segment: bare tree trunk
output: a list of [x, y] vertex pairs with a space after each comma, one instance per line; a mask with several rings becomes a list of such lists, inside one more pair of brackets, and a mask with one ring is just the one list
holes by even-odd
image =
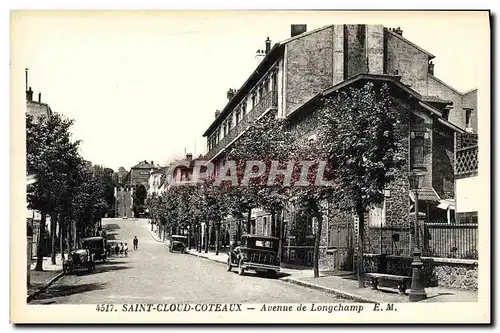
[[279, 243], [278, 250], [278, 258], [280, 258], [281, 260], [282, 254], [282, 248], [283, 230], [283, 225], [281, 217], [282, 217], [282, 211], [279, 211], [276, 217], [277, 225], [277, 237], [279, 238], [278, 245]]
[[68, 223], [67, 234], [67, 249], [68, 255], [70, 254], [72, 250], [71, 233], [71, 223], [72, 222]]
[[58, 234], [59, 238], [59, 250], [61, 254], [61, 263], [63, 260], [63, 224], [63, 219], [59, 219], [59, 230]]
[[319, 276], [319, 255], [321, 240], [323, 217], [321, 213], [317, 215], [317, 228], [315, 237], [314, 252], [313, 257], [314, 259], [313, 264], [314, 278], [318, 278]]
[[40, 225], [38, 238], [37, 243], [37, 260], [35, 268], [35, 271], [43, 271], [43, 245], [42, 243], [44, 239], [45, 229], [46, 218], [46, 214], [45, 212], [41, 212], [41, 221]]
[[358, 210], [357, 214], [358, 214], [359, 225], [358, 228], [358, 236], [359, 234], [358, 241], [357, 266], [358, 287], [360, 288], [364, 288], [364, 277], [363, 256], [364, 248], [363, 250], [364, 242], [364, 213], [362, 210]]
[[248, 215], [246, 223], [246, 233], [249, 234], [251, 233], [251, 229], [250, 231], [251, 225], [251, 211], [252, 211], [251, 207], [248, 211]]
[[210, 238], [211, 238], [210, 235], [211, 228], [210, 227], [210, 222], [207, 222], [206, 224], [205, 241], [205, 253], [208, 253]]
[[271, 212], [271, 236], [276, 237], [276, 214], [275, 212]]
[[53, 214], [52, 216], [51, 214], [50, 228], [51, 248], [51, 264], [54, 265], [56, 264], [56, 244], [57, 240], [56, 238], [57, 218], [58, 218], [57, 214]]
[[220, 230], [221, 224], [219, 220], [216, 224], [215, 237], [215, 249], [216, 253], [214, 254], [218, 255], [219, 254], [220, 246]]

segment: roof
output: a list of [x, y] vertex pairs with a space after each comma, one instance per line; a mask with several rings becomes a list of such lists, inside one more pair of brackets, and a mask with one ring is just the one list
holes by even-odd
[[161, 167], [159, 168], [152, 171], [151, 170], [151, 174], [164, 174], [166, 172], [167, 168], [168, 167]]
[[443, 81], [439, 79], [435, 76], [431, 74], [428, 74], [428, 77], [433, 79], [437, 82], [443, 85], [460, 95], [466, 95], [472, 92], [477, 91], [477, 88], [474, 88], [469, 90], [465, 92], [461, 92], [451, 86]]
[[379, 74], [359, 74], [354, 76], [315, 95], [308, 101], [287, 116], [289, 117], [300, 112], [311, 105], [319, 102], [323, 96], [325, 97], [342, 89], [360, 82], [365, 81], [387, 82], [402, 91], [408, 94], [419, 101], [419, 103], [426, 111], [439, 117], [439, 122], [453, 130], [462, 133], [466, 131], [452, 124], [443, 118], [442, 117], [442, 112], [424, 100], [424, 97], [414, 90], [400, 82], [398, 76]]
[[405, 38], [401, 35], [387, 28], [384, 28], [385, 31], [393, 36], [394, 36], [405, 42], [410, 45], [414, 47], [420, 51], [427, 54], [429, 56], [429, 60], [435, 58], [435, 56], [429, 52]]
[[[234, 108], [248, 92], [250, 92], [254, 85], [267, 71], [276, 60], [283, 56], [284, 46], [288, 43], [295, 40], [317, 32], [323, 30], [330, 28], [335, 25], [331, 24], [300, 34], [277, 43], [273, 46], [269, 52], [259, 64], [242, 86], [235, 93], [231, 100], [228, 102], [219, 115], [206, 130], [203, 135], [205, 137], [212, 133], [213, 131]], [[398, 38], [428, 55], [430, 60], [435, 57], [435, 56], [398, 34], [386, 28], [383, 29], [388, 32], [388, 33]]]
[[418, 199], [420, 200], [431, 201], [435, 201], [439, 202], [441, 200], [439, 196], [437, 194], [435, 190], [431, 187], [423, 187], [425, 188], [418, 189]]
[[153, 164], [145, 160], [140, 162], [131, 168], [132, 169], [149, 169], [158, 168]]
[[430, 103], [437, 103], [448, 104], [452, 105], [454, 103], [450, 100], [448, 100], [442, 99], [436, 96], [427, 96], [423, 95], [422, 98], [423, 101]]
[[280, 239], [275, 237], [269, 236], [265, 236], [249, 234], [245, 234], [240, 237], [244, 238], [255, 238], [262, 239], [273, 240], [277, 240]]
[[203, 135], [205, 137], [212, 133], [213, 131], [234, 108], [251, 90], [254, 86], [260, 79], [283, 53], [285, 43], [280, 43], [275, 44], [262, 60], [254, 71], [240, 88], [235, 93], [231, 100], [228, 102], [219, 115], [206, 130]]

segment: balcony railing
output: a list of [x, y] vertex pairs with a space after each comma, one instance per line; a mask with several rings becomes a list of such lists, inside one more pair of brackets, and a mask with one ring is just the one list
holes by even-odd
[[277, 107], [277, 95], [275, 91], [270, 91], [263, 97], [261, 99], [252, 109], [244, 115], [240, 122], [235, 125], [205, 156], [205, 159], [209, 160], [214, 157], [217, 153], [223, 149], [235, 139], [237, 138], [239, 134], [246, 130], [251, 124], [267, 110], [272, 107]]

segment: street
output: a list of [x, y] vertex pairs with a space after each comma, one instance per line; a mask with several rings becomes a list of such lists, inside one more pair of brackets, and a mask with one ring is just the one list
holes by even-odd
[[[298, 303], [302, 302], [331, 303], [340, 301], [334, 296], [319, 291], [298, 286], [274, 279], [259, 277], [250, 272], [245, 276], [239, 276], [235, 271], [227, 272], [225, 265], [187, 254], [169, 253], [167, 246], [154, 240], [145, 228], [147, 220], [126, 220], [102, 219], [110, 237], [127, 243], [130, 249], [127, 257], [113, 257], [105, 263], [98, 263], [94, 273], [80, 272], [62, 277], [44, 292], [38, 295], [30, 304], [91, 304], [114, 303], [260, 303]], [[139, 247], [137, 251], [133, 250], [132, 240], [135, 235], [139, 240]]]

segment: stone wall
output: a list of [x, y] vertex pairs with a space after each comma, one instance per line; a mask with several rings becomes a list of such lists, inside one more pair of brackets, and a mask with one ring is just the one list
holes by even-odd
[[445, 84], [434, 76], [429, 75], [428, 84], [428, 95], [432, 96], [436, 96], [442, 99], [449, 100], [453, 102], [452, 109], [450, 110], [448, 120], [453, 124], [461, 128], [465, 129], [465, 110], [463, 109], [462, 94], [456, 90]]
[[428, 67], [429, 55], [400, 36], [386, 30], [385, 32], [386, 54], [386, 58], [385, 62], [386, 66], [386, 74], [393, 75], [400, 75], [402, 82], [421, 94], [426, 95], [428, 89], [427, 85]]
[[285, 71], [286, 97], [285, 114], [290, 114], [297, 108], [302, 105], [316, 94], [331, 86], [333, 81], [333, 26], [302, 37], [289, 42], [286, 46], [285, 58]]
[[344, 25], [344, 56], [344, 77], [347, 79], [361, 73], [367, 73], [368, 71], [367, 65], [366, 34], [366, 25]]
[[[422, 280], [424, 287], [436, 287], [436, 286], [453, 289], [460, 289], [478, 291], [478, 264], [477, 260], [466, 260], [438, 258], [422, 257], [422, 261], [424, 262]], [[410, 276], [412, 273], [411, 269], [412, 257], [386, 256], [375, 255], [371, 254], [364, 257], [364, 271]]]
[[462, 99], [463, 101], [463, 107], [466, 108], [472, 109], [471, 115], [471, 119], [472, 127], [474, 131], [474, 133], [477, 133], [478, 129], [477, 119], [478, 115], [477, 102], [477, 89], [468, 92], [464, 94]]

